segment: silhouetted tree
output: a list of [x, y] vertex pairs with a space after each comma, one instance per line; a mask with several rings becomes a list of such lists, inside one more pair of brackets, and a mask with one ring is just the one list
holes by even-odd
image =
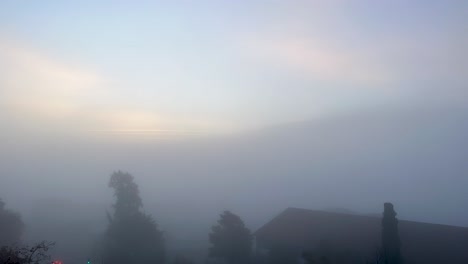
[[43, 241], [31, 246], [4, 246], [0, 248], [0, 264], [32, 264], [49, 263], [50, 257], [46, 252], [55, 244], [51, 242]]
[[117, 171], [112, 174], [109, 183], [109, 187], [113, 188], [116, 199], [113, 216], [108, 215], [109, 221], [109, 225], [105, 234], [103, 253], [103, 259], [105, 263], [121, 264], [136, 263], [150, 263], [154, 264], [163, 263], [165, 258], [164, 245], [162, 233], [158, 228], [156, 223], [152, 217], [142, 212], [142, 201], [140, 197], [138, 187], [134, 180], [133, 176], [128, 173]]
[[382, 256], [386, 264], [398, 264], [402, 263], [402, 259], [400, 251], [400, 240], [398, 230], [398, 221], [396, 217], [396, 213], [394, 209], [393, 204], [389, 203], [384, 203], [384, 209], [382, 223]]
[[217, 225], [212, 226], [212, 231], [209, 235], [209, 240], [212, 245], [209, 252], [210, 257], [222, 259], [230, 264], [244, 264], [250, 261], [252, 246], [252, 236], [250, 231], [244, 224], [240, 217], [228, 211], [224, 211], [220, 216]]
[[10, 210], [5, 208], [5, 204], [0, 198], [0, 246], [6, 245], [10, 245], [10, 244], [19, 242], [24, 228], [24, 225], [19, 214]]

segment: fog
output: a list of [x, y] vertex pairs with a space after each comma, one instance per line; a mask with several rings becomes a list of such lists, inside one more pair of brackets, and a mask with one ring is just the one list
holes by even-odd
[[[50, 252], [53, 259], [62, 259], [64, 264], [104, 262], [106, 252], [117, 259], [140, 257], [148, 263], [187, 263], [172, 261], [179, 254], [201, 263], [213, 256], [215, 225], [225, 217], [241, 225], [237, 233], [247, 232], [248, 258], [223, 259], [229, 264], [292, 263], [289, 259], [282, 262], [260, 262], [263, 248], [273, 260], [276, 246], [287, 240], [270, 230], [280, 230], [295, 238], [295, 257], [316, 253], [324, 238], [298, 239], [301, 235], [333, 230], [344, 234], [336, 239], [366, 245], [361, 257], [378, 247], [386, 248], [383, 230], [381, 244], [367, 246], [365, 239], [345, 237], [353, 233], [345, 225], [361, 221], [363, 229], [384, 229], [400, 220], [403, 256], [410, 263], [434, 250], [420, 241], [431, 239], [431, 234], [449, 249], [468, 252], [463, 237], [468, 226], [468, 78], [467, 4], [462, 1], [394, 1], [387, 3], [368, 1], [271, 1], [182, 3], [142, 2], [138, 4], [83, 1], [82, 4], [45, 2], [27, 5], [0, 3], [0, 202], [0, 263], [6, 255], [1, 232], [11, 229], [8, 222], [15, 218], [19, 233], [9, 246], [31, 244], [46, 240], [56, 243]], [[329, 226], [312, 225], [297, 234], [279, 220], [289, 214], [297, 216], [296, 226], [312, 222], [301, 209], [320, 218], [320, 212], [334, 213]], [[127, 218], [121, 216], [133, 215], [134, 227], [148, 225], [146, 230], [120, 228], [123, 233], [141, 234], [123, 236], [127, 246], [107, 251], [116, 225]], [[166, 259], [150, 260], [146, 253], [165, 249]], [[454, 256], [451, 263], [466, 263], [468, 256], [449, 253], [444, 254]], [[152, 235], [133, 251], [128, 247], [147, 233]], [[118, 179], [125, 183], [133, 200], [122, 194]], [[342, 218], [350, 215], [363, 217], [338, 225]], [[440, 231], [427, 232], [423, 222]], [[157, 246], [148, 250], [144, 243]], [[408, 249], [416, 243], [420, 248]]]
[[[113, 170], [125, 170], [135, 175], [148, 210], [162, 206], [168, 210], [175, 210], [181, 206], [203, 210], [219, 210], [223, 208], [233, 208], [241, 211], [259, 207], [274, 213], [289, 205], [316, 208], [349, 207], [358, 211], [373, 212], [386, 200], [405, 203], [406, 218], [461, 225], [467, 222], [467, 215], [461, 208], [468, 198], [464, 191], [467, 168], [464, 158], [467, 152], [465, 136], [468, 128], [466, 110], [462, 108], [443, 109], [417, 109], [353, 113], [321, 119], [280, 125], [237, 135], [226, 135], [161, 141], [155, 140], [131, 141], [124, 135], [109, 135], [111, 139], [89, 140], [44, 139], [35, 143], [24, 141], [6, 141], [2, 153], [2, 192], [10, 205], [26, 213], [34, 200], [55, 199], [85, 204], [91, 202], [106, 209], [112, 201], [112, 195], [106, 186], [109, 176]], [[378, 194], [378, 200], [370, 199]]]
[[363, 214], [379, 214], [383, 203], [389, 200], [398, 206], [400, 219], [463, 226], [467, 226], [468, 214], [464, 209], [468, 201], [468, 195], [466, 191], [468, 166], [465, 159], [468, 153], [468, 119], [466, 108], [447, 107], [447, 108], [376, 109], [372, 111], [348, 113], [315, 120], [285, 124], [239, 134], [166, 140], [151, 139], [132, 141], [125, 135], [112, 135], [87, 140], [74, 138], [45, 139], [35, 142], [6, 140], [1, 153], [2, 184], [0, 190], [8, 206], [21, 212], [27, 225], [26, 238], [55, 240], [67, 245], [71, 236], [75, 243], [88, 244], [98, 238], [105, 228], [105, 212], [111, 210], [113, 194], [106, 184], [112, 171], [121, 170], [132, 172], [140, 188], [145, 211], [154, 216], [167, 237], [168, 243], [186, 247], [192, 242], [206, 244], [207, 233], [221, 211], [229, 209], [242, 215], [248, 226], [254, 230], [287, 207], [294, 207], [338, 211], [347, 210]]

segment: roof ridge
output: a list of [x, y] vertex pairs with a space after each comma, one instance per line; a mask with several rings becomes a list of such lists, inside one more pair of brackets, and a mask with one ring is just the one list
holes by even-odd
[[[372, 215], [368, 215], [356, 213], [336, 212], [329, 211], [316, 209], [312, 209], [293, 207], [288, 207], [279, 214], [273, 217], [270, 221], [265, 224], [254, 233], [256, 233], [265, 226], [269, 224], [275, 219], [286, 213], [291, 212], [296, 212], [300, 211], [305, 212], [309, 212], [322, 213], [334, 215], [351, 216], [376, 219], [381, 219], [381, 217], [376, 216]], [[461, 228], [468, 229], [468, 227], [464, 226], [450, 225], [446, 224], [434, 223], [409, 220], [398, 218], [399, 222], [413, 223], [429, 225], [435, 225], [443, 227], [457, 228]]]

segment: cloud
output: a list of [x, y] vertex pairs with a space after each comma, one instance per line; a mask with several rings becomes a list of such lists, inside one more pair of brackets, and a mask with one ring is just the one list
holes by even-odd
[[290, 71], [299, 72], [311, 80], [323, 81], [341, 84], [361, 84], [368, 85], [389, 83], [393, 79], [392, 75], [371, 58], [368, 54], [354, 50], [353, 51], [340, 49], [326, 44], [318, 39], [294, 37], [266, 37], [264, 38], [247, 38], [242, 41], [247, 53], [254, 58], [275, 65], [279, 65]]
[[28, 131], [28, 135], [36, 135], [42, 132], [47, 135], [55, 134], [88, 135], [92, 134], [97, 135], [109, 134], [122, 135], [182, 135], [195, 134], [201, 131], [207, 132], [216, 128], [208, 122], [199, 122], [175, 115], [158, 113], [155, 109], [148, 109], [137, 101], [122, 97], [114, 86], [119, 86], [118, 80], [108, 78], [86, 67], [79, 67], [54, 59], [49, 55], [12, 40], [3, 38], [0, 42], [0, 107], [4, 110], [0, 114], [0, 119], [9, 120], [8, 126], [10, 130], [21, 129]]
[[232, 38], [240, 47], [242, 55], [265, 68], [280, 68], [292, 76], [299, 76], [311, 81], [318, 81], [333, 84], [360, 87], [383, 85], [393, 90], [430, 84], [436, 82], [454, 86], [466, 86], [466, 72], [468, 68], [466, 27], [462, 27], [465, 18], [457, 5], [443, 5], [442, 11], [438, 4], [409, 9], [405, 2], [383, 4], [379, 2], [364, 5], [356, 4], [351, 5], [345, 1], [294, 1], [292, 2], [279, 2], [268, 7], [267, 11], [260, 9], [262, 13], [257, 14], [267, 23], [251, 23]]
[[2, 86], [1, 92], [2, 98], [0, 102], [15, 112], [24, 114], [33, 115], [38, 118], [54, 119], [55, 118], [63, 118], [75, 113], [86, 104], [86, 100], [95, 92], [103, 86], [105, 82], [103, 78], [95, 73], [72, 67], [52, 59], [32, 49], [25, 48], [20, 44], [8, 40], [2, 39], [0, 42], [0, 49], [1, 67], [5, 69], [0, 75], [0, 82]]

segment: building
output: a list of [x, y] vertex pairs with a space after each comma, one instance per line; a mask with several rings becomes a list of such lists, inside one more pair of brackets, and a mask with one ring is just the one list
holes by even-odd
[[[293, 259], [300, 259], [301, 254], [305, 251], [311, 251], [326, 255], [331, 254], [336, 259], [349, 259], [345, 263], [366, 263], [366, 261], [375, 259], [381, 242], [381, 218], [378, 217], [292, 208], [288, 208], [276, 217], [255, 232], [256, 251], [258, 255], [263, 255], [281, 252]], [[448, 263], [453, 264], [468, 264], [468, 228], [436, 224], [399, 220], [399, 231], [401, 243], [401, 251], [405, 264], [433, 263], [438, 264]]]

